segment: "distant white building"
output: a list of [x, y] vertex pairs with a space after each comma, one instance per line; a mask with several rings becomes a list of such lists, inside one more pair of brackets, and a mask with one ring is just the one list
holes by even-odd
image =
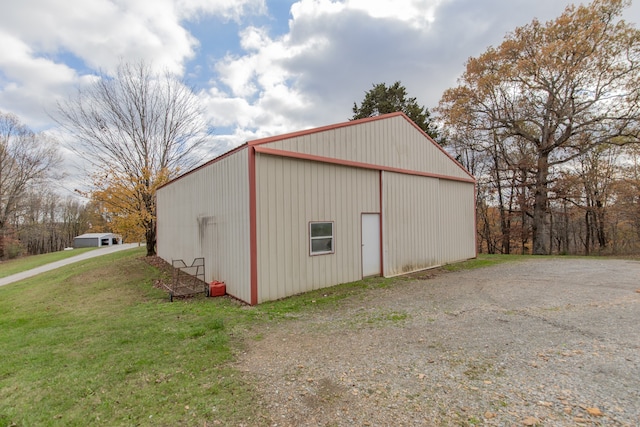
[[122, 244], [122, 238], [120, 235], [111, 233], [87, 233], [78, 236], [74, 238], [74, 248], [95, 247], [99, 247], [117, 245]]
[[476, 257], [475, 178], [403, 113], [393, 113], [249, 142], [167, 183], [157, 191], [157, 221], [158, 255], [169, 262], [180, 258], [188, 264], [195, 258], [205, 257], [206, 281], [225, 281], [227, 293], [252, 305], [371, 276], [393, 276]]

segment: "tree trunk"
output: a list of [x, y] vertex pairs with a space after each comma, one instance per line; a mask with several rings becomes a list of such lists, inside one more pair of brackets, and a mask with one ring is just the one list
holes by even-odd
[[562, 251], [565, 255], [569, 253], [569, 222], [567, 206], [567, 202], [565, 199], [563, 202], [563, 219], [564, 223], [563, 238], [563, 246]]
[[510, 254], [510, 228], [507, 224], [506, 210], [503, 196], [502, 179], [500, 175], [500, 160], [497, 148], [497, 142], [495, 134], [494, 137], [494, 143], [492, 153], [495, 182], [499, 206], [498, 205], [500, 221], [501, 241], [501, 253], [506, 254]]
[[547, 186], [548, 168], [549, 170], [548, 157], [548, 153], [539, 153], [538, 157], [534, 199], [533, 220], [532, 228], [533, 234], [533, 249], [532, 253], [535, 255], [547, 255], [548, 251], [545, 242], [548, 228], [547, 219], [548, 191]]
[[525, 190], [526, 189], [522, 188], [518, 195], [520, 208], [520, 218], [521, 222], [520, 226], [521, 254], [523, 255], [528, 254], [527, 244], [528, 240], [528, 227], [526, 226], [527, 218], [526, 205]]
[[606, 248], [607, 244], [605, 226], [606, 228], [605, 219], [605, 210], [604, 203], [600, 200], [596, 200], [596, 207], [597, 229], [597, 235], [599, 246], [601, 250]]
[[155, 221], [152, 221], [146, 225], [145, 229], [146, 246], [147, 252], [147, 256], [156, 256], [156, 226]]
[[553, 209], [549, 209], [548, 217], [549, 219], [549, 234], [548, 232], [549, 238], [549, 254], [553, 254], [553, 242], [554, 228], [554, 224]]
[[585, 255], [590, 255], [590, 245], [591, 247], [590, 239], [591, 233], [590, 216], [589, 211], [588, 209], [585, 213], [585, 227], [586, 231], [585, 236]]

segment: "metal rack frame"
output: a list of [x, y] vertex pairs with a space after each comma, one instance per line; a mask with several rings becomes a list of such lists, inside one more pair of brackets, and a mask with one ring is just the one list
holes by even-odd
[[186, 297], [195, 295], [201, 293], [205, 293], [208, 297], [209, 291], [209, 287], [205, 281], [205, 261], [204, 257], [194, 258], [192, 263], [188, 266], [182, 259], [172, 260], [173, 274], [171, 286], [167, 286], [169, 295], [170, 302], [175, 297]]

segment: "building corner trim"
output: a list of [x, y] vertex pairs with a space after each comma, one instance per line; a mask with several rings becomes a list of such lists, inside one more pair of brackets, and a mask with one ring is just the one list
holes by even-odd
[[248, 167], [249, 189], [249, 199], [250, 255], [250, 304], [255, 306], [258, 302], [258, 277], [257, 270], [258, 266], [257, 253], [257, 201], [256, 178], [256, 154], [254, 146], [248, 146]]

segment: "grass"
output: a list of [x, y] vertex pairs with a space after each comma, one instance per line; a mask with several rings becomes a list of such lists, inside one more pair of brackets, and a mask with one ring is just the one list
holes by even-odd
[[257, 424], [258, 411], [252, 386], [225, 362], [232, 360], [233, 330], [252, 318], [251, 310], [242, 310], [229, 299], [206, 300], [197, 299], [168, 303], [167, 294], [150, 286], [159, 273], [140, 259], [146, 249], [140, 248], [116, 253], [89, 260], [0, 288], [0, 350], [2, 357], [0, 368], [0, 425], [82, 426], [90, 424], [121, 425], [200, 425], [217, 421], [225, 425], [240, 419]]
[[262, 303], [257, 307], [257, 311], [265, 316], [270, 320], [288, 318], [296, 318], [298, 314], [312, 310], [330, 307], [343, 300], [352, 297], [356, 297], [368, 290], [390, 287], [394, 279], [382, 278], [368, 278], [360, 281], [337, 285], [329, 288], [325, 288], [312, 291], [281, 300]]
[[[365, 292], [392, 286], [395, 279], [377, 278], [336, 286], [249, 308], [229, 298], [195, 298], [169, 303], [166, 293], [151, 286], [163, 274], [143, 261], [146, 248], [136, 248], [87, 260], [0, 288], [0, 426], [17, 426], [154, 425], [267, 425], [251, 379], [232, 368], [234, 352], [241, 350], [245, 339], [264, 339], [262, 333], [251, 333], [252, 325], [284, 321], [314, 310], [329, 310], [345, 300], [363, 296]], [[402, 323], [408, 315], [401, 312], [375, 312], [371, 321], [387, 323]], [[462, 267], [475, 269], [482, 264], [475, 262]]]
[[0, 262], [0, 278], [5, 277], [31, 269], [47, 264], [65, 259], [74, 256], [78, 255], [98, 248], [79, 248], [79, 249], [60, 251], [46, 254], [24, 257], [11, 260]]
[[538, 259], [542, 256], [516, 255], [486, 254], [479, 254], [476, 258], [461, 262], [444, 265], [442, 268], [449, 272], [481, 268], [508, 262], [513, 262], [528, 259]]

